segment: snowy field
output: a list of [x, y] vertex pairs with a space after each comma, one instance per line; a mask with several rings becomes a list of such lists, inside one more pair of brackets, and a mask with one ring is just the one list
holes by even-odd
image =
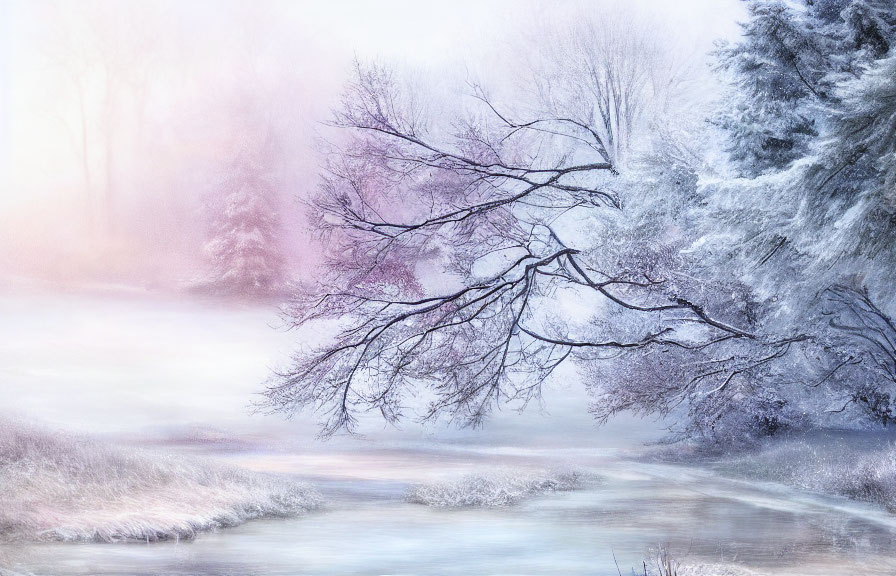
[[39, 287], [23, 286], [0, 296], [0, 338], [4, 344], [0, 352], [0, 394], [9, 400], [0, 407], [24, 419], [39, 420], [68, 429], [100, 433], [136, 433], [215, 422], [222, 427], [249, 421], [247, 409], [269, 370], [288, 350], [289, 338], [269, 326], [277, 321], [275, 307], [230, 307], [214, 301], [186, 303], [145, 293], [112, 287], [89, 294], [42, 294]]
[[[38, 420], [63, 429], [127, 437], [143, 441], [174, 436], [260, 444], [314, 444], [318, 429], [312, 415], [289, 421], [256, 413], [251, 409], [272, 369], [282, 365], [291, 353], [322, 337], [317, 332], [284, 331], [277, 306], [235, 304], [209, 299], [182, 299], [111, 286], [105, 291], [50, 293], [28, 285], [0, 293], [0, 342], [0, 396], [11, 399], [0, 408], [22, 419]], [[425, 440], [433, 436], [460, 441], [519, 441], [541, 445], [579, 443], [595, 429], [593, 420], [583, 407], [589, 401], [582, 388], [561, 379], [549, 388], [545, 410], [538, 419], [536, 406], [523, 416], [512, 410], [497, 412], [484, 433], [441, 425], [424, 428], [409, 421], [399, 429], [386, 426], [375, 417], [361, 432], [370, 438], [397, 440]], [[618, 423], [617, 431], [627, 431], [628, 441], [611, 434], [602, 444], [606, 446], [657, 438], [662, 432], [658, 425], [639, 420]]]
[[296, 516], [318, 506], [318, 498], [307, 486], [286, 478], [256, 473], [191, 458], [111, 448], [88, 438], [51, 433], [12, 421], [1, 421], [0, 427], [0, 539], [7, 541], [94, 541], [103, 542], [177, 540], [193, 538], [200, 532], [238, 525], [255, 518]]
[[[143, 520], [176, 509], [180, 518], [207, 516], [189, 527], [212, 529], [187, 541], [97, 543], [33, 542], [7, 538], [0, 546], [0, 566], [19, 573], [68, 576], [94, 574], [615, 574], [614, 554], [624, 571], [637, 566], [659, 545], [666, 545], [693, 574], [893, 574], [896, 519], [877, 502], [854, 502], [824, 485], [802, 483], [781, 464], [789, 461], [812, 477], [812, 450], [783, 446], [764, 460], [695, 465], [645, 462], [643, 443], [661, 437], [659, 424], [627, 418], [595, 430], [574, 391], [558, 390], [546, 400], [549, 414], [537, 417], [503, 413], [485, 430], [458, 433], [445, 428], [371, 429], [365, 440], [315, 441], [310, 421], [286, 422], [249, 414], [248, 399], [294, 336], [270, 328], [278, 320], [272, 307], [225, 309], [207, 302], [175, 303], [147, 295], [55, 296], [8, 294], [2, 300], [4, 349], [0, 384], [7, 411], [33, 415], [40, 408], [46, 427], [77, 431], [75, 435], [37, 435], [8, 426], [1, 429], [5, 468], [3, 524], [19, 531], [39, 530], [36, 503], [79, 521], [50, 537], [81, 539], [113, 534], [130, 512]], [[243, 511], [239, 517], [199, 510], [200, 502]], [[138, 455], [124, 457], [108, 444], [139, 444]], [[277, 515], [224, 529], [250, 516]], [[53, 482], [28, 485], [54, 469]], [[54, 333], [52, 347], [43, 343], [47, 331]], [[179, 533], [170, 519], [165, 534]], [[87, 442], [79, 440], [85, 432], [97, 437]]]
[[[684, 565], [705, 569], [681, 574], [812, 574], [838, 576], [845, 574], [892, 574], [896, 566], [891, 551], [896, 544], [896, 520], [880, 509], [839, 498], [814, 495], [773, 484], [727, 479], [708, 471], [682, 466], [636, 463], [586, 450], [524, 450], [505, 448], [398, 448], [357, 450], [336, 450], [323, 454], [277, 454], [268, 461], [273, 469], [291, 468], [299, 477], [306, 468], [316, 471], [308, 480], [321, 493], [322, 507], [302, 517], [252, 521], [237, 527], [200, 535], [191, 541], [120, 544], [21, 543], [4, 547], [6, 565], [21, 573], [71, 575], [102, 574], [548, 574], [614, 574], [616, 560], [624, 567], [637, 566], [660, 544], [666, 545]], [[492, 478], [491, 487], [512, 492], [527, 478], [542, 475], [553, 466], [572, 462], [589, 478], [570, 490], [539, 491], [496, 506], [494, 500], [479, 498], [481, 487], [466, 480], [472, 475]], [[420, 490], [452, 496], [468, 485], [464, 506], [420, 503]], [[257, 454], [230, 457], [260, 468], [269, 456]]]

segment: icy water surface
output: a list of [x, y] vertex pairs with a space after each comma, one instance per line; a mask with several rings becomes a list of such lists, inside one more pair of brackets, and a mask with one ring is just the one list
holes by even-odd
[[[727, 480], [701, 470], [677, 466], [637, 463], [580, 450], [512, 451], [453, 448], [368, 449], [362, 456], [352, 451], [327, 453], [232, 456], [255, 468], [289, 469], [300, 475], [307, 470], [327, 501], [324, 509], [300, 518], [254, 521], [240, 527], [202, 535], [191, 542], [17, 545], [4, 547], [7, 565], [25, 573], [62, 575], [189, 574], [228, 575], [273, 574], [616, 574], [613, 554], [624, 570], [639, 565], [649, 548], [663, 542], [685, 563], [735, 563], [765, 574], [896, 574], [896, 518], [881, 511], [841, 499], [802, 494], [779, 486]], [[507, 507], [444, 509], [410, 503], [405, 499], [412, 485], [496, 469], [525, 475], [529, 470], [567, 469], [574, 463], [586, 476], [580, 490], [544, 494]]]
[[[246, 406], [270, 367], [294, 342], [269, 327], [277, 321], [272, 308], [226, 308], [138, 297], [20, 296], [1, 297], [0, 393], [6, 410], [43, 418], [47, 423], [123, 439], [148, 438], [150, 425], [216, 427], [216, 434], [234, 433], [233, 442], [203, 444], [202, 452], [250, 468], [292, 475], [317, 486], [326, 505], [322, 509], [299, 518], [262, 520], [180, 542], [109, 544], [0, 544], [0, 568], [39, 575], [165, 575], [508, 574], [609, 575], [639, 567], [649, 549], [663, 543], [685, 564], [734, 564], [761, 574], [896, 575], [896, 517], [871, 506], [837, 498], [812, 495], [773, 484], [732, 480], [695, 466], [640, 463], [627, 458], [658, 431], [641, 423], [621, 422], [599, 431], [590, 426], [580, 390], [556, 388], [548, 398], [550, 414], [500, 415], [487, 430], [458, 434], [414, 429], [372, 435], [368, 442], [315, 443], [308, 422], [286, 427], [247, 417]], [[441, 508], [409, 502], [413, 487], [496, 473], [503, 479], [567, 471], [580, 473], [580, 489], [534, 495], [510, 506]]]

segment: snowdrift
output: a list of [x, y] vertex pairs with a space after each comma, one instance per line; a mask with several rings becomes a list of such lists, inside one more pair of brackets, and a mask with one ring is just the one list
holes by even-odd
[[553, 492], [574, 490], [581, 486], [583, 479], [582, 475], [576, 472], [541, 472], [500, 471], [484, 475], [470, 475], [454, 480], [414, 486], [407, 498], [410, 502], [438, 508], [482, 507], [496, 507], [513, 505], [527, 498]]
[[188, 461], [182, 458], [151, 453], [126, 453], [93, 440], [48, 432], [9, 421], [0, 421], [0, 541], [18, 539], [80, 541], [156, 540], [190, 538], [198, 532], [237, 525], [254, 518], [292, 516], [318, 507], [319, 499], [309, 487], [285, 478], [254, 473], [192, 458]]
[[819, 438], [791, 439], [768, 443], [761, 449], [733, 459], [722, 467], [742, 476], [759, 479], [776, 481], [810, 491], [842, 496], [879, 505], [896, 514], [896, 443], [876, 436], [854, 432], [831, 438], [832, 433]]

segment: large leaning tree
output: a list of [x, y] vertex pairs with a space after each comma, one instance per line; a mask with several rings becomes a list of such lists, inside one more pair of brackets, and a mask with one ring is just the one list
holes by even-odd
[[[336, 333], [316, 351], [299, 355], [268, 384], [267, 407], [289, 413], [308, 408], [320, 416], [324, 435], [355, 428], [362, 413], [375, 411], [392, 423], [415, 411], [424, 420], [443, 417], [476, 426], [496, 405], [540, 402], [543, 383], [564, 363], [573, 362], [593, 398], [592, 412], [601, 420], [623, 411], [679, 415], [682, 435], [730, 441], [803, 425], [887, 425], [896, 416], [896, 325], [893, 306], [896, 224], [894, 196], [894, 53], [896, 9], [884, 0], [816, 0], [799, 3], [751, 0], [742, 40], [717, 50], [719, 69], [733, 84], [715, 123], [722, 132], [675, 131], [670, 94], [656, 89], [677, 83], [661, 49], [617, 30], [578, 29], [533, 48], [531, 73], [508, 102], [474, 83], [452, 107], [436, 107], [387, 67], [359, 65], [333, 121], [342, 134], [329, 154], [314, 220], [327, 240], [328, 275], [294, 301], [285, 314], [294, 327], [324, 319]], [[712, 148], [729, 148], [730, 167], [713, 168], [697, 141], [710, 138]], [[651, 144], [633, 153], [645, 125], [651, 127]]]
[[[332, 123], [344, 134], [329, 155], [313, 218], [327, 242], [327, 277], [301, 294], [285, 312], [293, 327], [328, 319], [337, 333], [314, 352], [295, 355], [292, 364], [275, 375], [265, 392], [267, 408], [288, 413], [308, 408], [320, 416], [323, 435], [354, 430], [362, 413], [374, 411], [393, 423], [415, 411], [423, 421], [444, 417], [465, 425], [477, 425], [500, 403], [522, 407], [541, 396], [543, 383], [563, 362], [618, 367], [598, 385], [594, 410], [602, 418], [623, 410], [667, 413], [681, 406], [690, 411], [691, 432], [710, 432], [733, 413], [741, 426], [775, 427], [765, 413], [777, 400], [752, 394], [754, 386], [803, 336], [769, 339], [757, 332], [762, 320], [750, 304], [748, 292], [734, 282], [711, 287], [685, 273], [688, 263], [654, 231], [634, 238], [637, 227], [607, 225], [624, 217], [625, 187], [617, 160], [641, 107], [650, 101], [648, 72], [633, 65], [583, 61], [587, 76], [545, 79], [530, 102], [510, 108], [497, 103], [480, 85], [470, 85], [468, 102], [453, 113], [429, 109], [419, 90], [409, 90], [388, 67], [359, 65]], [[693, 184], [685, 168], [673, 167], [670, 186]]]

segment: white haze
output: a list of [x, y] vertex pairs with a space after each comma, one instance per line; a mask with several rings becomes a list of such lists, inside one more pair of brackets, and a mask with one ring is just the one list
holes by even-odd
[[[311, 275], [320, 251], [307, 232], [300, 203], [316, 187], [315, 141], [356, 58], [393, 62], [432, 82], [438, 99], [446, 74], [506, 86], [510, 69], [520, 64], [545, 27], [598, 9], [651, 23], [698, 78], [705, 78], [707, 54], [716, 39], [735, 37], [744, 8], [735, 0], [605, 2], [465, 1], [446, 3], [390, 2], [35, 2], [0, 0], [0, 289], [9, 292], [1, 302], [0, 394], [4, 410], [68, 428], [116, 432], [197, 425], [298, 431], [310, 438], [316, 430], [308, 417], [301, 426], [281, 427], [279, 419], [248, 415], [248, 408], [265, 377], [297, 347], [313, 345], [320, 335], [286, 333], [270, 328], [278, 321], [274, 309], [238, 308], [197, 302], [179, 290], [202, 270], [204, 224], [201, 220], [204, 197], [214, 188], [222, 157], [259, 122], [272, 125], [283, 149], [276, 161], [285, 186], [281, 192], [289, 264], [300, 279]], [[536, 425], [513, 413], [500, 413], [489, 434], [516, 438], [535, 427], [560, 434], [593, 428], [583, 390], [561, 384], [546, 396], [549, 414]], [[110, 285], [128, 287], [125, 296], [104, 292], [84, 297], [58, 291]], [[114, 192], [114, 208], [105, 217], [98, 210], [108, 187]], [[429, 434], [410, 424], [412, 435]], [[93, 204], [85, 210], [88, 190]]]
[[353, 59], [378, 59], [407, 67], [438, 81], [445, 73], [478, 78], [497, 86], [550, 22], [569, 20], [589, 11], [607, 10], [653, 23], [659, 35], [676, 40], [667, 48], [701, 67], [715, 39], [735, 36], [742, 8], [737, 1], [692, 0], [674, 4], [654, 2], [564, 2], [466, 1], [443, 4], [402, 1], [380, 2], [30, 2], [3, 0], [0, 15], [0, 147], [0, 269], [57, 282], [103, 281], [172, 288], [190, 280], [202, 263], [202, 206], [230, 149], [261, 124], [272, 125], [282, 151], [275, 163], [283, 184], [280, 192], [290, 265], [301, 275], [315, 263], [318, 250], [310, 243], [299, 201], [316, 187], [315, 134], [337, 101]]

